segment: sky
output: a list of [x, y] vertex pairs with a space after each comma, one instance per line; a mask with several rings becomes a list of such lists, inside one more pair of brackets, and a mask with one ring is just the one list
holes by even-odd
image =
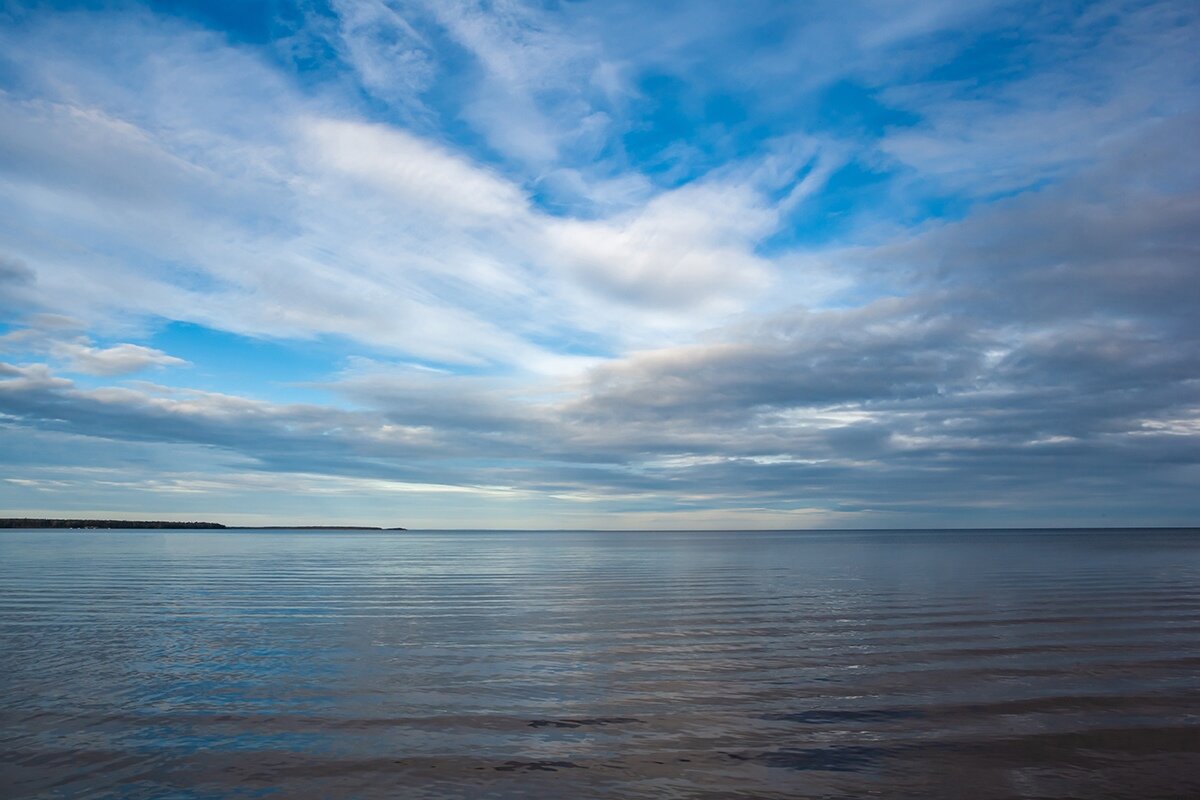
[[991, 0], [754, 2], [312, 0], [37, 3], [0, 2], [0, 511], [3, 515], [212, 520], [229, 524], [359, 524], [421, 528], [746, 529], [1197, 525], [1200, 506], [1200, 4], [1183, 2], [1014, 2]]

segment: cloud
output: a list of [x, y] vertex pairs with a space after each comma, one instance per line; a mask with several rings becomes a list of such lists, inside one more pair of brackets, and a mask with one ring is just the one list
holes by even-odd
[[1200, 416], [1193, 385], [1200, 366], [1187, 350], [1170, 352], [1142, 326], [1106, 332], [1081, 320], [1068, 329], [1027, 329], [1016, 340], [1007, 325], [938, 311], [937, 297], [879, 302], [856, 311], [790, 312], [726, 331], [721, 344], [666, 348], [595, 367], [574, 384], [541, 387], [417, 371], [360, 371], [331, 386], [354, 401], [359, 410], [264, 403], [234, 396], [156, 388], [82, 390], [40, 368], [22, 367], [0, 386], [0, 411], [26, 425], [127, 441], [207, 444], [240, 454], [267, 471], [295, 471], [502, 491], [630, 512], [666, 500], [680, 509], [759, 509], [768, 516], [788, 507], [840, 509], [877, 520], [922, 519], [931, 502], [1006, 518], [998, 509], [1029, 503], [1043, 510], [1138, 483], [1157, 487], [1144, 493], [1177, 513], [1181, 496], [1168, 493], [1188, 482], [1200, 430], [1188, 422]]
[[[742, 309], [771, 282], [771, 267], [752, 251], [780, 220], [746, 171], [648, 197], [637, 188], [633, 203], [606, 217], [579, 220], [543, 212], [522, 183], [443, 144], [392, 126], [334, 115], [280, 80], [262, 60], [197, 31], [143, 17], [106, 19], [96, 24], [128, 43], [126, 60], [103, 68], [90, 61], [91, 33], [74, 53], [51, 61], [39, 56], [88, 18], [67, 16], [32, 25], [17, 42], [30, 80], [64, 88], [34, 100], [6, 95], [0, 135], [12, 157], [0, 166], [10, 192], [8, 239], [23, 262], [38, 265], [40, 281], [26, 290], [32, 308], [110, 326], [153, 314], [253, 336], [304, 337], [331, 335], [433, 361], [571, 370], [570, 361], [543, 343], [563, 335], [645, 343], [664, 332], [681, 337], [709, 323], [679, 312], [730, 313]], [[154, 46], [172, 41], [172, 71], [181, 81], [169, 87], [148, 77], [159, 61]], [[139, 85], [143, 104], [132, 114], [124, 92]], [[62, 237], [31, 236], [52, 217]], [[250, 101], [256, 93], [273, 98], [267, 107]], [[193, 99], [189, 107], [176, 100], [181, 91]]]
[[[9, 492], [105, 484], [131, 495], [230, 496], [239, 482], [274, 488], [293, 478], [320, 495], [453, 493], [476, 511], [511, 501], [570, 520], [685, 521], [780, 525], [796, 521], [1051, 520], [1114, 512], [1127, 521], [1182, 519], [1195, 512], [1198, 323], [1200, 175], [1190, 149], [1198, 119], [1194, 7], [1168, 1], [1040, 10], [1021, 2], [882, 4], [575, 3], [553, 8], [516, 3], [337, 2], [321, 14], [310, 6], [286, 39], [261, 45], [148, 10], [28, 11], [0, 34], [11, 67], [0, 79], [0, 282], [11, 363], [0, 366], [0, 433], [39, 475], [8, 474]], [[151, 335], [171, 320], [209, 340], [263, 338], [323, 355], [297, 382], [325, 401], [291, 405], [254, 398], [221, 365], [242, 355], [232, 344], [171, 381], [207, 380], [206, 390], [98, 380], [185, 363]], [[144, 466], [149, 453], [208, 454], [197, 474]], [[132, 477], [69, 477], [71, 467], [103, 468], [107, 445]]]
[[188, 362], [157, 349], [129, 343], [122, 343], [106, 347], [95, 347], [87, 336], [75, 335], [64, 338], [64, 334], [74, 333], [78, 328], [78, 322], [70, 318], [54, 315], [35, 315], [28, 319], [31, 327], [17, 328], [0, 336], [0, 352], [13, 352], [31, 355], [47, 355], [72, 372], [109, 377], [128, 374], [155, 367], [186, 366]]
[[540, 168], [557, 163], [564, 154], [594, 138], [611, 120], [603, 110], [605, 95], [592, 84], [591, 75], [603, 66], [601, 49], [586, 33], [561, 29], [558, 18], [533, 5], [518, 2], [486, 5], [476, 2], [420, 3], [457, 46], [468, 52], [479, 75], [463, 106], [463, 116], [482, 132], [491, 146], [505, 156]]
[[435, 219], [449, 217], [452, 222], [468, 226], [508, 219], [527, 213], [527, 202], [519, 189], [485, 169], [473, 166], [442, 148], [395, 128], [329, 119], [313, 119], [302, 124], [303, 133], [313, 141], [315, 156], [322, 164], [397, 198], [407, 214], [425, 214]]
[[419, 103], [419, 95], [429, 88], [437, 68], [431, 45], [405, 18], [394, 5], [380, 0], [334, 0], [332, 6], [337, 18], [337, 43], [344, 60], [355, 68], [362, 83], [369, 91], [386, 100], [413, 106]]
[[25, 285], [32, 284], [35, 280], [35, 273], [28, 265], [18, 259], [0, 256], [0, 284]]
[[57, 343], [52, 348], [52, 353], [67, 362], [71, 370], [92, 375], [105, 376], [125, 375], [152, 367], [181, 366], [189, 362], [155, 349], [126, 343], [106, 348], [97, 348], [75, 343]]
[[919, 112], [922, 124], [889, 133], [882, 144], [885, 152], [913, 168], [920, 181], [938, 182], [943, 190], [995, 196], [1062, 178], [1143, 134], [1145, 126], [1178, 116], [1186, 107], [1195, 112], [1194, 81], [1200, 59], [1181, 43], [1193, 33], [1200, 19], [1190, 3], [1095, 3], [1085, 14], [1056, 9], [1041, 20], [1013, 21], [1018, 27], [1052, 24], [1059, 32], [1051, 39], [1026, 38], [1017, 53], [1036, 68], [1009, 67], [992, 81], [968, 78], [894, 86], [885, 94], [888, 100]]
[[23, 260], [0, 255], [0, 313], [15, 314], [27, 306], [29, 296], [36, 283], [36, 274]]
[[609, 221], [560, 221], [546, 226], [547, 261], [575, 271], [586, 285], [593, 286], [605, 296], [637, 306], [647, 306], [665, 311], [730, 303], [730, 311], [739, 307], [737, 300], [764, 288], [769, 282], [770, 266], [753, 254], [753, 243], [771, 231], [778, 220], [751, 188], [738, 186], [698, 185], [661, 195], [639, 212]]

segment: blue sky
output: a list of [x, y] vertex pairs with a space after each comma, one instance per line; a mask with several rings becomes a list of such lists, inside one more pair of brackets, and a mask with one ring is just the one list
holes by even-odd
[[0, 15], [0, 495], [6, 515], [182, 518], [251, 524], [340, 522], [417, 527], [752, 528], [1197, 524], [1200, 500], [1200, 168], [1194, 137], [1200, 126], [1200, 9], [1194, 2], [588, 2], [555, 3], [352, 0], [179, 3], [6, 3]]

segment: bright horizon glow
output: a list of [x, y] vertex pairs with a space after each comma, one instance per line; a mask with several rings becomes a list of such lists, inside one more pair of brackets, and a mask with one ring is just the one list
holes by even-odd
[[1060, 9], [1029, 2], [835, 2], [494, 4], [376, 0], [251, 4], [177, 0], [169, 3], [35, 3], [0, 10], [0, 517], [205, 520], [230, 525], [353, 524], [433, 529], [724, 529], [1193, 526], [1200, 518], [1200, 173], [1193, 139], [1200, 126], [1200, 10], [1194, 2], [1091, 2]]

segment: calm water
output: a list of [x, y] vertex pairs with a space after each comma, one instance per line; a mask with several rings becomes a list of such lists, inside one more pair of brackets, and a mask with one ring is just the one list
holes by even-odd
[[1200, 532], [946, 533], [349, 533], [0, 531], [0, 796], [9, 798], [626, 797], [632, 798], [819, 797], [1200, 797]]

